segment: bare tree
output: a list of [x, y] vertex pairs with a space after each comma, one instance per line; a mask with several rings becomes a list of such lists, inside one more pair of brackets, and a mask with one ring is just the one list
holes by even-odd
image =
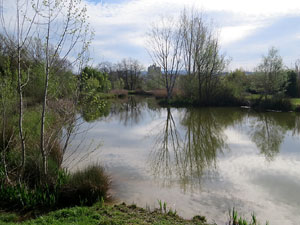
[[143, 66], [138, 60], [130, 58], [125, 58], [127, 59], [122, 59], [122, 61], [116, 64], [115, 67], [116, 73], [119, 79], [121, 78], [124, 82], [124, 88], [130, 90], [134, 90], [140, 87], [142, 79], [141, 78], [141, 71], [142, 71], [144, 67]]
[[148, 40], [147, 44], [148, 48], [148, 52], [152, 59], [154, 63], [155, 63], [162, 68], [162, 74], [166, 90], [167, 90], [167, 99], [170, 100], [172, 96], [173, 89], [175, 85], [176, 80], [179, 73], [182, 68], [182, 32], [180, 27], [178, 21], [170, 18], [163, 18], [157, 23], [152, 25], [151, 29], [148, 33]]
[[[44, 61], [45, 69], [45, 78], [43, 100], [43, 106], [41, 116], [41, 125], [40, 148], [43, 160], [43, 174], [47, 176], [48, 158], [51, 149], [46, 146], [49, 141], [45, 141], [45, 122], [47, 106], [48, 91], [49, 79], [54, 71], [56, 59], [58, 57], [66, 61], [68, 56], [72, 55], [76, 59], [71, 63], [74, 64], [79, 61], [80, 57], [82, 57], [88, 46], [92, 37], [90, 31], [87, 21], [86, 7], [82, 6], [81, 0], [65, 0], [59, 1], [53, 0], [43, 1], [43, 2], [40, 8], [33, 5], [33, 7], [40, 17], [39, 24], [41, 37], [45, 37], [44, 41], [45, 45], [45, 57]], [[80, 52], [75, 52], [79, 45], [83, 46], [83, 48], [80, 47]], [[89, 33], [88, 37], [87, 37], [86, 33]]]
[[100, 72], [109, 74], [113, 72], [114, 71], [114, 67], [112, 63], [107, 61], [102, 61], [104, 62], [100, 62], [97, 66], [97, 68]]
[[138, 88], [140, 88], [142, 80], [141, 76], [141, 72], [143, 69], [144, 68], [142, 64], [137, 60], [133, 59], [129, 59], [129, 88], [130, 90], [134, 90]]
[[227, 63], [225, 56], [221, 54], [217, 32], [214, 31], [212, 24], [206, 22], [201, 12], [198, 12], [193, 9], [189, 10], [184, 9], [181, 15], [180, 24], [182, 30], [183, 48], [184, 67], [187, 73], [187, 76], [191, 79], [191, 83], [197, 83], [198, 93], [198, 101], [202, 100], [209, 101], [211, 97], [216, 90], [219, 79], [217, 78], [225, 68]]
[[[32, 18], [29, 18], [28, 13], [29, 15], [30, 5], [28, 0], [15, 0], [16, 24], [16, 32], [7, 29], [9, 26], [6, 22], [3, 10], [5, 6], [2, 0], [0, 3], [1, 13], [1, 23], [6, 39], [9, 43], [7, 46], [12, 46], [13, 50], [17, 52], [17, 90], [19, 97], [19, 118], [18, 122], [19, 130], [20, 143], [21, 143], [22, 158], [20, 168], [18, 174], [18, 178], [20, 182], [25, 168], [26, 156], [25, 137], [23, 129], [23, 93], [23, 89], [27, 83], [29, 78], [29, 68], [26, 80], [22, 75], [22, 70], [21, 66], [22, 60], [22, 53], [32, 33], [32, 28], [35, 22], [36, 17], [37, 13], [33, 14]], [[34, 4], [39, 8], [39, 1], [37, 0]]]

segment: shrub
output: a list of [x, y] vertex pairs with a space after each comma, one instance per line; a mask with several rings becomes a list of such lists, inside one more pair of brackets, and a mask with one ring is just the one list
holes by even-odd
[[244, 105], [246, 104], [243, 98], [241, 97], [236, 97], [236, 96], [230, 88], [226, 87], [220, 87], [218, 91], [216, 93], [210, 100], [210, 102], [208, 102], [208, 105], [217, 106], [237, 106]]
[[97, 201], [101, 199], [107, 199], [107, 194], [109, 187], [110, 182], [109, 177], [105, 174], [104, 170], [101, 166], [97, 165], [92, 165], [83, 170], [80, 170], [70, 175], [69, 179], [62, 189], [60, 195], [60, 203], [64, 205], [80, 205], [84, 204], [91, 205]]
[[292, 110], [292, 104], [291, 104], [289, 99], [273, 97], [274, 98], [266, 99], [260, 99], [262, 98], [252, 100], [251, 105], [254, 108], [258, 110], [271, 110], [284, 111], [288, 111]]

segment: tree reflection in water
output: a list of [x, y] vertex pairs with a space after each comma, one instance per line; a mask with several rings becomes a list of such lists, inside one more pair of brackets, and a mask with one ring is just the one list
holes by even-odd
[[[117, 120], [126, 127], [140, 124], [146, 118], [156, 120], [163, 115], [167, 116], [159, 125], [154, 127], [156, 134], [155, 138], [150, 134], [151, 138], [155, 139], [148, 161], [152, 172], [161, 182], [162, 179], [165, 185], [172, 185], [172, 183], [180, 183], [184, 188], [192, 186], [201, 182], [201, 179], [208, 178], [217, 172], [217, 158], [225, 149], [229, 149], [226, 142], [227, 138], [225, 134], [225, 129], [238, 124], [241, 128], [238, 132], [248, 135], [249, 139], [256, 145], [260, 152], [270, 161], [275, 159], [280, 150], [281, 145], [288, 131], [292, 135], [299, 137], [300, 131], [300, 115], [295, 113], [258, 113], [251, 111], [234, 108], [190, 108], [180, 109], [162, 108], [157, 105], [155, 99], [131, 96], [126, 99], [120, 100], [107, 104], [110, 108], [109, 114], [98, 111], [98, 115], [93, 115], [88, 118], [93, 119], [104, 114], [107, 116], [103, 120]], [[87, 107], [87, 109], [92, 109], [92, 107]]]
[[284, 138], [286, 131], [282, 125], [281, 127], [273, 116], [269, 114], [264, 113], [262, 114], [258, 114], [257, 119], [253, 121], [251, 126], [252, 128], [250, 134], [252, 140], [256, 145], [262, 154], [264, 154], [267, 160], [271, 161], [279, 153], [280, 147], [281, 144]]
[[[170, 108], [167, 108], [167, 117], [165, 122], [163, 123], [159, 133], [156, 136], [153, 150], [150, 155], [151, 161], [151, 167], [153, 171], [154, 175], [158, 176], [162, 175], [167, 177], [171, 177], [174, 171], [178, 171], [179, 159], [179, 154], [181, 147], [181, 138], [176, 126], [176, 124], [172, 115]], [[175, 168], [174, 165], [173, 160], [175, 160]]]
[[228, 114], [227, 110], [209, 109], [188, 109], [181, 111], [183, 115], [180, 120], [179, 129], [172, 115], [171, 109], [167, 107], [167, 117], [155, 139], [156, 139], [153, 149], [149, 157], [149, 161], [153, 175], [163, 181], [163, 185], [171, 185], [173, 181], [178, 182], [178, 178], [184, 189], [188, 186], [192, 187], [192, 181], [199, 183], [204, 175], [209, 176], [210, 170], [215, 172], [217, 155], [221, 153], [227, 148], [226, 141], [226, 136], [224, 133], [224, 129], [235, 121], [240, 121], [242, 117], [240, 113], [232, 113]]
[[280, 151], [280, 147], [286, 135], [287, 131], [291, 131], [294, 136], [300, 134], [300, 125], [299, 121], [300, 115], [295, 113], [274, 113], [268, 112], [270, 113], [260, 113], [250, 114], [256, 118], [252, 120], [251, 127], [250, 135], [251, 139], [256, 145], [259, 150], [260, 150], [261, 154], [264, 154], [267, 160], [270, 161], [274, 160], [276, 156]]
[[217, 172], [217, 158], [225, 149], [230, 150], [226, 142], [227, 138], [224, 131], [227, 127], [239, 124], [242, 128], [246, 118], [250, 120], [250, 130], [241, 130], [242, 133], [248, 134], [250, 139], [255, 143], [257, 147], [267, 160], [273, 160], [280, 150], [280, 146], [284, 139], [288, 130], [295, 135], [299, 135], [299, 115], [295, 114], [257, 113], [237, 109], [221, 108], [187, 109], [181, 110], [175, 109], [180, 115], [179, 123], [173, 116], [171, 108], [166, 109], [167, 114], [166, 119], [161, 125], [161, 127], [156, 127], [159, 131], [155, 138], [155, 142], [149, 157], [149, 163], [153, 174], [165, 187], [179, 182], [184, 190], [188, 187], [193, 189], [193, 184], [201, 183], [201, 179], [206, 179]]
[[155, 100], [156, 99], [145, 99], [144, 97], [134, 96], [128, 96], [127, 98], [123, 99], [119, 99], [115, 101], [112, 103], [109, 117], [107, 118], [108, 120], [117, 117], [118, 121], [122, 123], [123, 123], [124, 126], [134, 125], [138, 124], [142, 121], [144, 116], [143, 113], [146, 109], [147, 110], [153, 111], [161, 109], [156, 105], [158, 104], [154, 104]]

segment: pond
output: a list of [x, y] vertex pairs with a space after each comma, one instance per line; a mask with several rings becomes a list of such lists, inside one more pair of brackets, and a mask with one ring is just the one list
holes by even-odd
[[98, 163], [104, 166], [112, 181], [112, 194], [118, 202], [134, 203], [139, 206], [153, 208], [158, 207], [158, 200], [167, 203], [167, 207], [177, 211], [180, 216], [190, 218], [197, 214], [205, 215], [209, 222], [224, 224], [228, 219], [228, 211], [234, 207], [245, 217], [250, 218], [252, 211], [256, 214], [260, 222], [270, 221], [270, 225], [288, 224], [295, 225], [300, 222], [300, 115], [295, 113], [277, 113], [273, 112], [257, 113], [249, 109], [233, 108], [162, 108], [158, 106], [155, 100], [151, 98], [129, 97], [128, 99], [118, 100], [108, 105], [109, 109], [101, 118], [89, 117], [83, 112], [83, 118], [78, 118], [78, 128], [65, 159], [64, 165], [72, 171], [94, 163]]

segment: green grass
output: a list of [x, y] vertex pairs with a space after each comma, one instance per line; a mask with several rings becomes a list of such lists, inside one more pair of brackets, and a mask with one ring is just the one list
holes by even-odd
[[291, 98], [290, 100], [292, 105], [295, 106], [296, 106], [300, 105], [300, 98]]
[[[251, 94], [244, 97], [248, 100], [255, 100], [261, 98], [261, 94]], [[272, 96], [273, 95], [267, 95], [267, 97], [269, 100]]]
[[[129, 224], [146, 225], [150, 224], [163, 225], [184, 224], [189, 225], [202, 225], [206, 224], [203, 217], [197, 216], [192, 220], [185, 220], [173, 213], [163, 213], [158, 210], [150, 211], [134, 206], [136, 205], [126, 206], [123, 202], [123, 204], [111, 206], [98, 203], [91, 207], [78, 207], [68, 208], [52, 212], [46, 215], [40, 216], [35, 219], [24, 221], [17, 224], [28, 225], [37, 225], [46, 224], [65, 225], [69, 224], [76, 225], [114, 225]], [[16, 222], [20, 220], [15, 214], [1, 213], [0, 211], [0, 225], [9, 225], [16, 224]]]

